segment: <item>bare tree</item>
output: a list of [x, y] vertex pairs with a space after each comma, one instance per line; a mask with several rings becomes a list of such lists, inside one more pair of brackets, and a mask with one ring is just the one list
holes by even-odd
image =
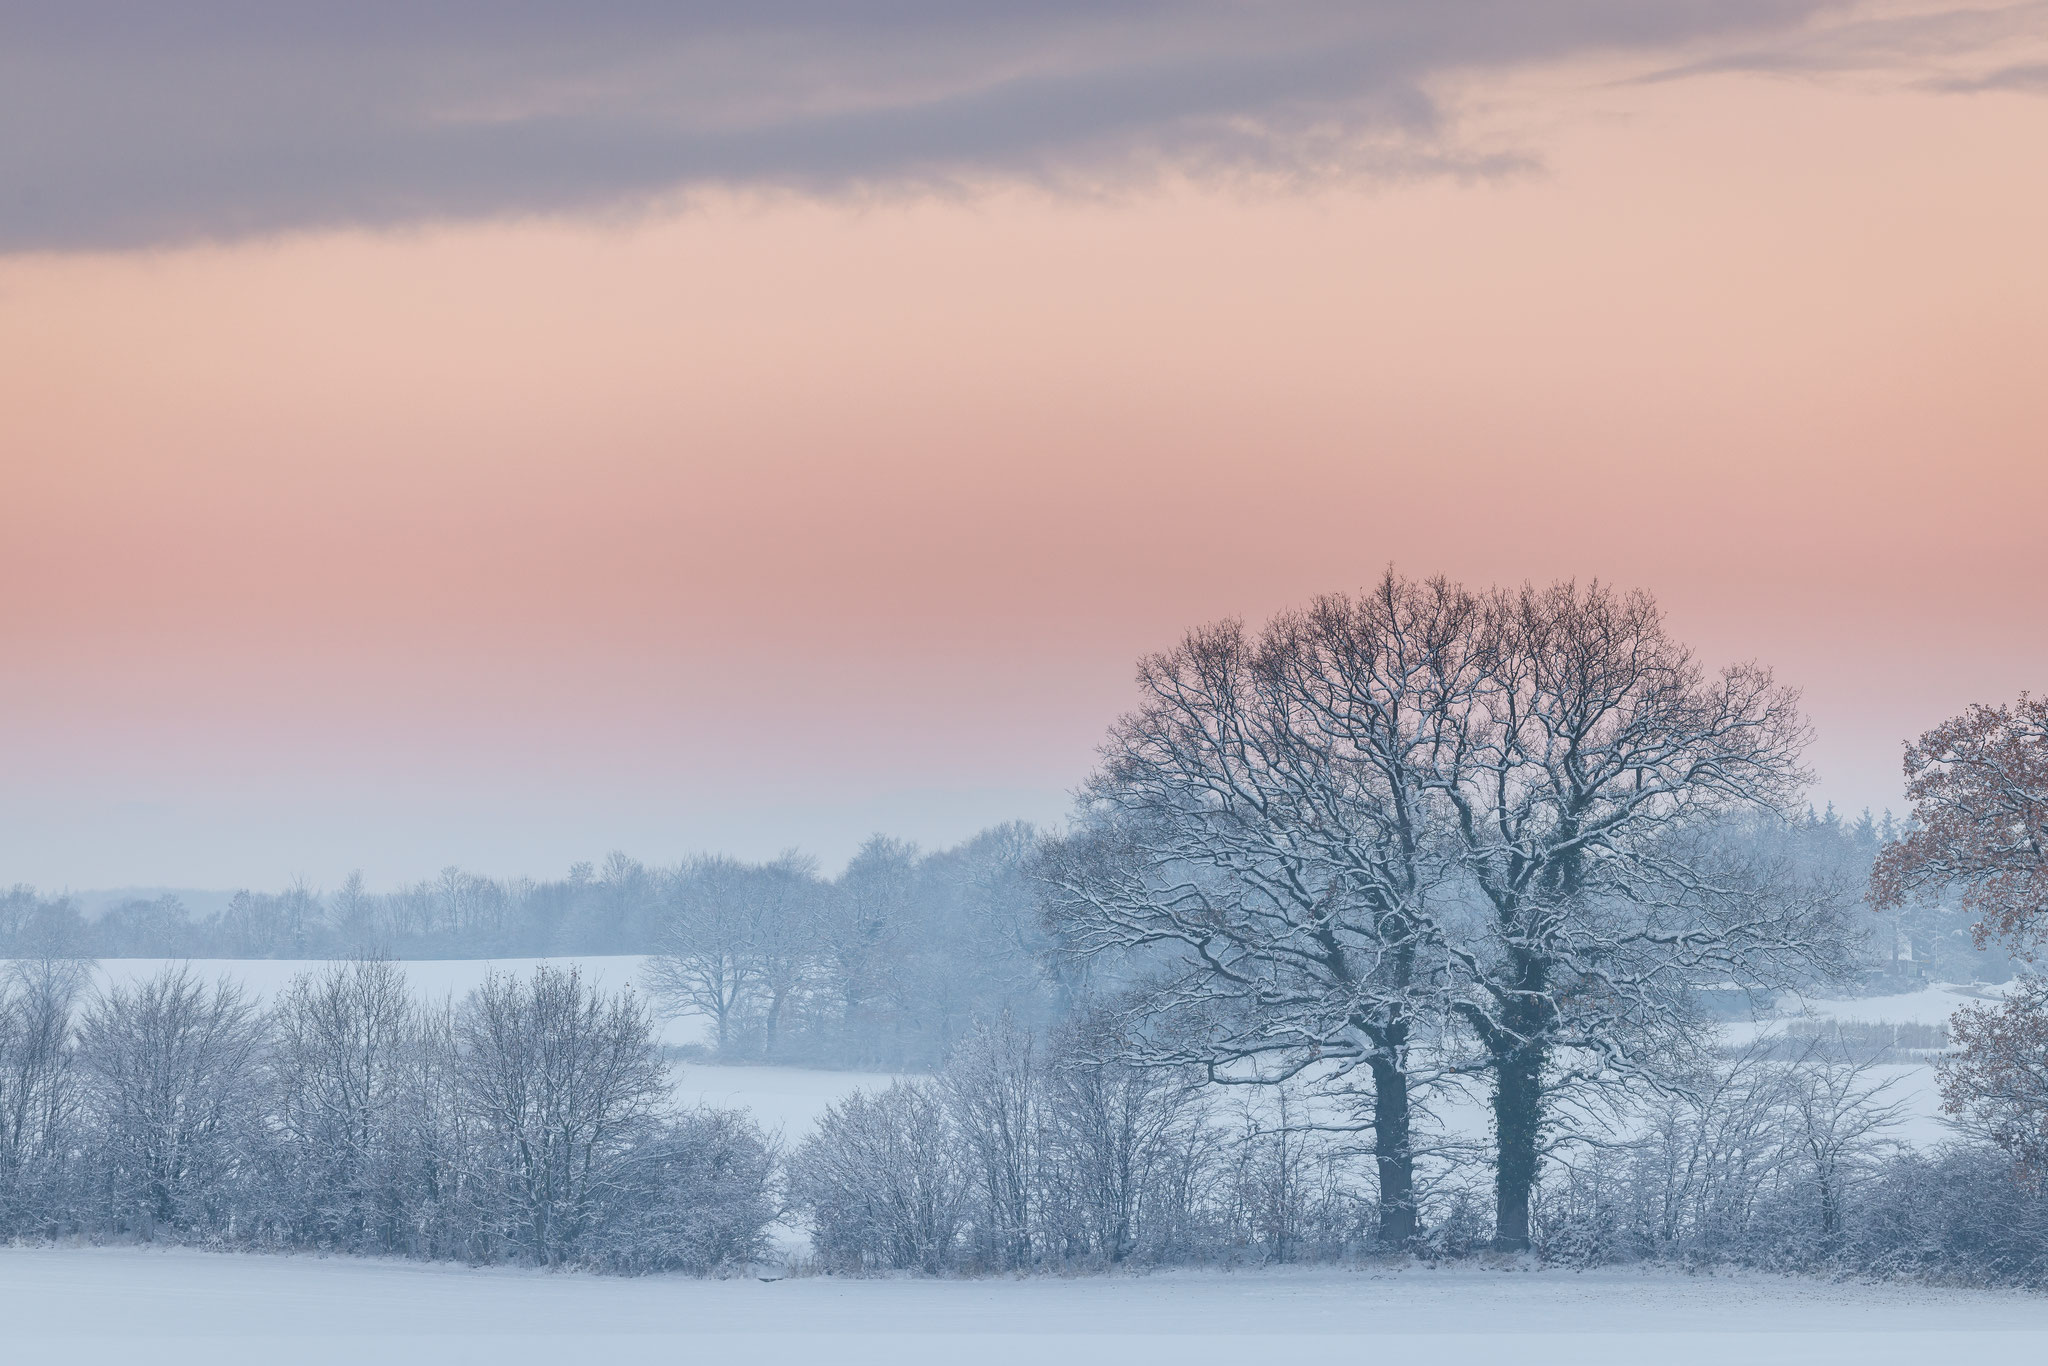
[[674, 1115], [636, 1151], [632, 1174], [637, 1187], [593, 1238], [580, 1261], [600, 1269], [629, 1272], [680, 1270], [701, 1274], [766, 1257], [769, 1247], [767, 1228], [780, 1214], [777, 1148], [745, 1112], [699, 1108]]
[[808, 1219], [817, 1251], [828, 1263], [863, 1269], [917, 1269], [933, 1275], [951, 1265], [968, 1202], [968, 1180], [942, 1094], [929, 1082], [900, 1082], [873, 1096], [857, 1091], [828, 1108], [791, 1162], [791, 1194]]
[[403, 1251], [418, 1257], [459, 1256], [485, 1260], [503, 1254], [504, 1243], [493, 1236], [498, 1210], [484, 1206], [492, 1183], [483, 1179], [484, 1123], [471, 1109], [462, 1084], [456, 1005], [446, 1000], [435, 1006], [415, 1005], [409, 1044], [398, 1052], [393, 1132], [394, 1166], [403, 1196], [398, 1232]]
[[204, 1226], [221, 1214], [236, 1184], [260, 1158], [248, 1141], [261, 1132], [258, 1073], [263, 1038], [262, 1019], [239, 986], [223, 979], [208, 987], [180, 964], [139, 985], [112, 989], [88, 1006], [79, 1029], [78, 1060], [93, 1135], [99, 1148], [97, 1197], [116, 1226], [153, 1238], [160, 1230], [186, 1231]]
[[1824, 963], [1841, 939], [1838, 897], [1771, 897], [1724, 860], [1713, 829], [1737, 812], [1774, 809], [1806, 780], [1798, 759], [1807, 733], [1793, 694], [1758, 665], [1737, 665], [1710, 676], [1666, 630], [1649, 595], [1562, 584], [1489, 595], [1473, 649], [1478, 681], [1448, 744], [1438, 750], [1435, 782], [1450, 806], [1459, 863], [1474, 890], [1473, 915], [1451, 945], [1461, 984], [1452, 1008], [1482, 1048], [1493, 1082], [1498, 1244], [1511, 1250], [1529, 1247], [1529, 1207], [1558, 1087], [1574, 1080], [1644, 1074], [1659, 1039], [1676, 1040], [1687, 1022], [1689, 989], [1707, 979], [1763, 980], [1790, 961]]
[[469, 995], [454, 1019], [455, 1082], [472, 1123], [498, 1235], [533, 1261], [554, 1266], [573, 1258], [583, 1237], [601, 1225], [621, 1192], [631, 1187], [634, 1146], [648, 1135], [668, 1095], [668, 1077], [657, 1053], [650, 1016], [629, 991], [606, 997], [588, 988], [578, 972], [539, 967], [526, 982], [497, 974]]
[[887, 1027], [903, 1025], [892, 999], [909, 945], [904, 942], [918, 890], [918, 849], [909, 843], [876, 834], [862, 844], [834, 886], [822, 918], [832, 986], [841, 1012], [840, 1028], [849, 1040], [857, 1040], [870, 1051]]
[[43, 898], [28, 884], [16, 884], [0, 891], [0, 953], [16, 958], [58, 959], [79, 957], [87, 953], [88, 929], [76, 904], [70, 897]]
[[760, 886], [755, 934], [755, 962], [761, 989], [762, 1051], [770, 1059], [780, 1054], [783, 1033], [803, 992], [814, 977], [820, 956], [819, 933], [821, 913], [826, 892], [819, 880], [815, 860], [791, 850], [759, 870]]
[[360, 870], [352, 870], [330, 900], [329, 908], [336, 932], [344, 949], [353, 953], [367, 953], [375, 949], [378, 936], [377, 899], [370, 893]]
[[1879, 1075], [1871, 1058], [1858, 1059], [1823, 1041], [1815, 1041], [1784, 1076], [1795, 1146], [1809, 1167], [1817, 1205], [1816, 1218], [1821, 1255], [1832, 1260], [1842, 1251], [1845, 1214], [1853, 1188], [1871, 1176], [1876, 1158], [1890, 1146], [1885, 1137], [1898, 1126], [1904, 1102], [1893, 1097], [1897, 1079]]
[[75, 959], [24, 959], [0, 967], [0, 1230], [16, 1234], [51, 1225], [60, 1203], [56, 1189], [61, 1170], [79, 1140], [72, 1032], [74, 1009], [88, 979], [89, 963]]
[[1493, 1088], [1499, 1245], [1527, 1248], [1529, 1197], [1558, 1119], [1558, 1088], [1649, 1075], [1663, 1050], [1684, 1045], [1691, 989], [1708, 979], [1761, 983], [1787, 971], [1831, 967], [1839, 956], [1842, 889], [1792, 884], [1782, 860], [1759, 859], [1726, 829], [1741, 812], [1773, 812], [1803, 781], [1797, 699], [1754, 664], [1709, 675], [1671, 638], [1648, 595], [1566, 585], [1474, 596], [1446, 583], [1411, 584], [1389, 575], [1372, 593], [1278, 619], [1254, 644], [1235, 623], [1204, 629], [1141, 667], [1142, 707], [1113, 728], [1102, 768], [1085, 792], [1080, 832], [1052, 847], [1045, 868], [1068, 947], [1166, 960], [1146, 998], [1194, 1014], [1217, 1081], [1245, 1080], [1227, 1064], [1251, 1062], [1258, 1081], [1303, 1077], [1340, 1089], [1357, 1068], [1369, 1074], [1384, 1235], [1394, 1242], [1412, 1230], [1411, 1048], [1417, 1031], [1450, 1014], [1475, 1040]]
[[1180, 1221], [1193, 1194], [1181, 1183], [1206, 1176], [1202, 1162], [1188, 1160], [1202, 1151], [1202, 1112], [1195, 1095], [1199, 1072], [1129, 1062], [1132, 1050], [1100, 1035], [1114, 1023], [1100, 1019], [1073, 1023], [1059, 1034], [1045, 1073], [1045, 1162], [1053, 1197], [1069, 1224], [1070, 1248], [1108, 1263], [1122, 1262], [1147, 1242], [1158, 1247], [1171, 1235], [1170, 1225]]
[[304, 877], [296, 877], [287, 888], [274, 899], [273, 912], [276, 921], [277, 947], [290, 957], [306, 957], [323, 929], [324, 911], [319, 894]]
[[1200, 1021], [1164, 1056], [1202, 1060], [1218, 1082], [1309, 1080], [1368, 1113], [1379, 1177], [1380, 1238], [1399, 1245], [1416, 1236], [1413, 1044], [1439, 1012], [1446, 962], [1430, 901], [1453, 866], [1443, 858], [1437, 765], [1470, 694], [1474, 599], [1450, 583], [1407, 583], [1389, 574], [1369, 595], [1321, 599], [1309, 612], [1279, 617], [1254, 641], [1234, 622], [1205, 628], [1140, 666], [1141, 707], [1113, 727], [1102, 768], [1085, 789], [1083, 829], [1051, 847], [1044, 867], [1064, 941], [1072, 952], [1168, 955], [1164, 971], [1148, 985], [1143, 1006]]
[[1021, 822], [986, 829], [957, 847], [928, 854], [905, 842], [876, 836], [865, 843], [838, 879], [822, 889], [816, 933], [820, 951], [803, 995], [812, 1042], [834, 1060], [871, 1066], [926, 1067], [945, 1059], [977, 1022], [1006, 1014], [1033, 1029], [1055, 1014], [1061, 983], [1049, 967], [1038, 886], [1029, 873], [1037, 842], [1035, 830]]
[[812, 860], [791, 852], [765, 865], [749, 865], [725, 858], [696, 859], [668, 880], [658, 950], [647, 965], [651, 990], [670, 1014], [699, 1013], [711, 1019], [720, 1050], [730, 1047], [741, 1025], [758, 1028], [758, 1045], [769, 1057], [777, 1054], [782, 1034], [822, 958], [820, 909], [825, 893]]
[[106, 956], [152, 956], [173, 957], [191, 950], [194, 926], [180, 898], [167, 892], [153, 899], [131, 899], [106, 909], [92, 924], [92, 937]]
[[409, 1052], [416, 1043], [415, 1008], [401, 970], [389, 961], [359, 958], [295, 977], [274, 1007], [269, 1065], [274, 1122], [292, 1207], [305, 1225], [301, 1233], [320, 1245], [389, 1249], [398, 1245], [402, 1203], [402, 1105], [408, 1096]]
[[658, 932], [657, 950], [645, 968], [648, 989], [670, 1017], [701, 1015], [712, 1022], [717, 1047], [722, 1053], [729, 1048], [736, 1025], [747, 1016], [762, 984], [758, 951], [759, 921], [764, 912], [753, 871], [734, 860], [720, 857], [699, 859], [672, 874], [665, 889], [666, 917]]
[[1031, 1035], [1008, 1016], [977, 1027], [954, 1053], [940, 1079], [955, 1126], [967, 1153], [981, 1207], [975, 1230], [987, 1262], [1001, 1268], [1028, 1268], [1034, 1260], [1044, 1143], [1045, 1109], [1037, 1045]]
[[642, 928], [653, 910], [657, 892], [656, 880], [643, 865], [623, 852], [615, 850], [608, 855], [593, 889], [597, 895], [598, 924], [595, 928], [600, 942], [618, 943]]
[[1656, 1247], [1663, 1250], [1712, 1251], [1730, 1243], [1747, 1229], [1766, 1190], [1782, 1172], [1786, 1068], [1770, 1063], [1776, 1040], [1764, 1035], [1727, 1063], [1712, 1062], [1691, 1084], [1667, 1087], [1657, 1098], [1637, 1148], [1638, 1170], [1656, 1196], [1654, 1207], [1643, 1211]]

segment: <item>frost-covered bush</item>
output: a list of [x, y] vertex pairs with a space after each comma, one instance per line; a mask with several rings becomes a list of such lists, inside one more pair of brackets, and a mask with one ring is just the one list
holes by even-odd
[[777, 1217], [777, 1153], [755, 1123], [744, 1112], [702, 1108], [675, 1115], [633, 1155], [629, 1198], [618, 1201], [611, 1219], [593, 1234], [579, 1260], [592, 1269], [628, 1274], [673, 1270], [702, 1275], [760, 1260], [768, 1253], [767, 1227]]
[[873, 1096], [857, 1091], [826, 1111], [815, 1132], [790, 1159], [791, 1201], [809, 1220], [816, 1256], [829, 1267], [853, 1270], [917, 1269], [932, 1275], [955, 1265], [969, 1201], [969, 1178], [959, 1138], [939, 1087], [927, 1082], [900, 1082]]
[[1883, 1166], [1861, 1192], [1854, 1208], [1840, 1259], [1864, 1273], [1974, 1284], [2005, 1284], [2048, 1289], [2048, 1189], [2016, 1168], [2008, 1154], [1986, 1144], [1958, 1143], [1929, 1154], [1901, 1153]]
[[112, 989], [88, 1006], [78, 1027], [78, 1065], [81, 1083], [84, 1217], [94, 1225], [142, 1237], [231, 1238], [248, 1229], [244, 1214], [266, 1162], [270, 1133], [263, 1116], [259, 1064], [266, 1041], [263, 1019], [241, 989], [226, 981], [206, 984], [181, 965], [137, 986]]
[[1214, 1220], [1203, 1207], [1219, 1179], [1215, 1137], [1207, 1132], [1188, 1076], [1173, 1069], [1147, 1068], [1116, 1060], [1113, 1050], [1094, 1048], [1092, 1039], [1070, 1032], [1059, 1039], [1042, 1079], [1045, 1126], [1045, 1252], [1048, 1258], [1076, 1262], [1169, 1261], [1196, 1256], [1212, 1242]]
[[87, 979], [83, 964], [76, 960], [43, 958], [15, 961], [0, 969], [0, 1238], [56, 1234], [76, 1220], [77, 1149], [81, 1139], [78, 1080], [71, 1034], [76, 1005]]
[[710, 1110], [675, 1111], [650, 1017], [629, 993], [596, 993], [574, 971], [494, 978], [457, 1007], [420, 1009], [393, 963], [343, 962], [298, 978], [264, 1014], [230, 983], [204, 983], [180, 966], [78, 1005], [83, 965], [38, 959], [0, 972], [0, 1236], [82, 1234], [256, 1248], [294, 1247], [638, 1271], [710, 1272], [759, 1257], [777, 1211], [777, 1152], [745, 1114]]
[[1338, 1138], [1301, 1125], [1286, 1099], [1224, 1107], [1187, 1069], [1145, 1066], [1121, 1058], [1103, 1039], [1072, 1027], [1043, 1042], [1008, 1019], [972, 1030], [938, 1079], [851, 1097], [830, 1109], [791, 1161], [790, 1192], [823, 1266], [849, 1270], [983, 1271], [1328, 1259], [1371, 1250], [1377, 1213], [1355, 1155]]

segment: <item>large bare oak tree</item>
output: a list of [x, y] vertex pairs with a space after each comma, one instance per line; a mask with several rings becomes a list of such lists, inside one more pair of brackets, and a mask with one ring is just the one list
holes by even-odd
[[1414, 1234], [1414, 1092], [1435, 1083], [1448, 1052], [1418, 1065], [1417, 1035], [1452, 1029], [1471, 1042], [1492, 1087], [1499, 1245], [1528, 1246], [1530, 1199], [1563, 1085], [1649, 1078], [1660, 1054], [1685, 1042], [1693, 990], [1708, 981], [1764, 985], [1784, 972], [1830, 966], [1840, 947], [1841, 899], [1824, 888], [1797, 888], [1726, 831], [1744, 817], [1771, 817], [1806, 780], [1798, 758], [1807, 733], [1794, 694], [1752, 663], [1709, 673], [1668, 632], [1648, 595], [1568, 584], [1483, 593], [1389, 575], [1365, 595], [1327, 598], [1252, 635], [1235, 622], [1202, 628], [1139, 667], [1140, 705], [1113, 728], [1072, 834], [1051, 846], [1045, 870], [1064, 943], [1082, 955], [1117, 957], [1142, 974], [1136, 1009], [1180, 1024], [1164, 1034], [1163, 1058], [1199, 1056], [1220, 1080], [1306, 1078], [1367, 1111], [1381, 1172], [1381, 1238], [1397, 1243]]

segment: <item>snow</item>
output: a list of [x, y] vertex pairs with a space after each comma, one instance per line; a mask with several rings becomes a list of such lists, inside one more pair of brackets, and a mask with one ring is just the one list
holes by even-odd
[[703, 1103], [720, 1108], [746, 1108], [765, 1131], [779, 1133], [792, 1142], [807, 1136], [826, 1107], [858, 1088], [872, 1093], [886, 1088], [897, 1078], [885, 1074], [774, 1066], [732, 1066], [685, 1062], [674, 1069], [676, 1097], [685, 1104]]
[[1996, 985], [1931, 984], [1909, 993], [1848, 998], [1802, 998], [1788, 994], [1778, 1002], [1777, 1017], [1869, 1023], [1909, 1023], [1944, 1026], [1961, 1006], [1994, 1004], [2003, 998], [2004, 987]]
[[1887, 1082], [1887, 1089], [1874, 1100], [1878, 1105], [1897, 1105], [1897, 1123], [1882, 1136], [1925, 1150], [1957, 1139], [1957, 1131], [1942, 1114], [1937, 1074], [1932, 1064], [1880, 1064], [1871, 1068], [1866, 1080]]
[[237, 1255], [133, 1248], [0, 1249], [0, 1311], [9, 1361], [200, 1363], [522, 1363], [645, 1360], [1009, 1365], [1310, 1360], [1535, 1366], [1780, 1366], [1923, 1366], [1943, 1360], [2048, 1360], [2048, 1299], [2020, 1294], [1637, 1271], [1586, 1273], [1493, 1269], [1186, 1272], [1063, 1279], [695, 1281], [665, 1277], [630, 1280], [364, 1259]]
[[[1722, 1026], [1723, 1036], [1735, 1045], [1747, 1044], [1761, 1033], [1794, 1021], [1947, 1025], [1954, 1013], [1965, 1005], [1994, 1005], [2002, 999], [2004, 988], [1998, 985], [1929, 984], [1910, 993], [1847, 998], [1803, 998], [1788, 994], [1780, 999], [1772, 1018], [1754, 1022], [1737, 1022]], [[1931, 1062], [1880, 1064], [1871, 1069], [1870, 1079], [1889, 1083], [1881, 1102], [1899, 1104], [1899, 1123], [1886, 1136], [1925, 1149], [1956, 1138], [1956, 1131], [1941, 1114], [1937, 1075]]]

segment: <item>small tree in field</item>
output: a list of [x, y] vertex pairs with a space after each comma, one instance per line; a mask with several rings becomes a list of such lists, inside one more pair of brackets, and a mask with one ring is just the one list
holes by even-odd
[[753, 870], [729, 858], [703, 859], [675, 873], [667, 889], [668, 915], [659, 934], [658, 952], [649, 959], [646, 970], [650, 991], [669, 1016], [700, 1015], [711, 1020], [718, 1050], [728, 1049], [734, 1029], [750, 1008], [760, 986], [757, 953], [759, 909], [754, 891]]
[[[1974, 706], [1907, 745], [1904, 766], [1915, 826], [1881, 853], [1872, 876], [1872, 902], [1877, 909], [1897, 908], [1913, 898], [1951, 891], [1977, 919], [1973, 929], [1979, 948], [1996, 939], [2031, 961], [2048, 941], [2048, 700], [2022, 696], [2016, 706]], [[2037, 1173], [2048, 1161], [2048, 984], [2037, 978], [2019, 983], [1999, 1007], [1959, 1011], [1952, 1029], [1959, 1050], [1942, 1068], [1944, 1106]]]
[[400, 1140], [417, 1012], [401, 968], [387, 960], [361, 958], [296, 976], [280, 997], [269, 1022], [269, 1102], [282, 1182], [292, 1207], [301, 1212], [299, 1233], [320, 1245], [383, 1250], [396, 1244], [403, 1195], [401, 1170], [406, 1156]]

